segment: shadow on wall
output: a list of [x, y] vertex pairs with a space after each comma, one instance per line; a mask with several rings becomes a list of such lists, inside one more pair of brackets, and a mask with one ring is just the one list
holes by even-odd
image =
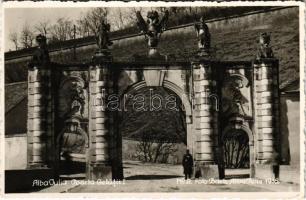
[[281, 160], [282, 162], [280, 166], [279, 173], [279, 177], [280, 181], [291, 183], [295, 183], [299, 184], [300, 180], [300, 114], [299, 116], [300, 109], [299, 92], [281, 94], [281, 123], [280, 127], [281, 131], [281, 146], [280, 144], [281, 151]]
[[299, 105], [300, 103], [298, 94], [286, 94], [281, 96], [281, 126], [280, 124], [281, 130], [281, 158], [282, 164], [287, 165], [299, 165], [300, 161], [300, 151], [299, 147], [300, 137], [300, 128]]
[[50, 180], [54, 178], [54, 171], [50, 169], [25, 169], [21, 170], [5, 170], [5, 193], [17, 193], [23, 192], [36, 191], [41, 189], [45, 187], [44, 185], [41, 185], [37, 182], [39, 181], [35, 182], [33, 181], [38, 180], [42, 182], [46, 182], [47, 180], [48, 184]]
[[280, 144], [281, 150], [281, 160], [280, 158], [281, 164], [289, 165], [290, 163], [290, 152], [289, 137], [288, 118], [288, 109], [286, 99], [286, 97], [282, 97], [284, 98], [281, 98], [281, 136], [281, 146]]

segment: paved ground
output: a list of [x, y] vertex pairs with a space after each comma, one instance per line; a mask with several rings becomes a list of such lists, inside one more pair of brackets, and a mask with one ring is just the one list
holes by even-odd
[[[77, 180], [68, 180], [68, 183], [64, 185], [55, 185], [51, 187], [40, 190], [39, 192], [84, 193], [110, 193], [114, 192], [118, 193], [123, 192], [271, 192], [275, 191], [288, 192], [297, 192], [299, 189], [299, 185], [286, 183], [274, 184], [268, 184], [261, 180], [244, 178], [238, 179], [229, 179], [222, 182], [205, 182], [202, 180], [196, 180], [184, 181], [182, 174], [182, 167], [179, 165], [155, 164], [145, 164], [138, 162], [129, 161], [124, 164], [124, 170], [125, 180], [120, 182], [84, 182], [82, 179], [83, 175], [79, 174], [69, 178], [74, 178]], [[237, 171], [229, 170], [228, 169], [227, 174], [237, 174]], [[242, 169], [241, 173], [247, 173], [248, 171]], [[237, 184], [232, 183], [237, 181], [241, 182]]]

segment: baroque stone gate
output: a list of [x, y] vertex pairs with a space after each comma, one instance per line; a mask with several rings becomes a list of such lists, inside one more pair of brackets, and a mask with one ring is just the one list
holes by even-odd
[[[108, 37], [109, 25], [101, 21], [100, 32], [97, 41], [99, 48], [93, 56], [92, 61], [87, 63], [61, 64], [51, 62], [46, 45], [46, 38], [40, 34], [37, 38], [38, 47], [28, 68], [28, 168], [49, 169], [53, 171], [56, 178], [60, 173], [60, 161], [62, 157], [86, 160], [86, 177], [93, 180], [106, 178], [123, 179], [122, 154], [122, 139], [118, 127], [118, 114], [123, 111], [119, 109], [111, 109], [108, 103], [113, 93], [120, 97], [117, 101], [122, 102], [123, 96], [145, 87], [163, 87], [169, 89], [180, 97], [185, 110], [187, 129], [187, 147], [192, 153], [194, 157], [195, 176], [206, 178], [224, 178], [225, 139], [228, 133], [242, 132], [248, 136], [250, 173], [251, 177], [270, 178], [277, 176], [279, 144], [279, 102], [278, 79], [278, 60], [274, 58], [270, 45], [270, 36], [265, 33], [261, 34], [258, 52], [253, 61], [215, 61], [211, 55], [209, 30], [203, 18], [195, 26], [198, 36], [199, 50], [194, 56], [188, 60], [169, 58], [158, 53], [157, 49], [158, 39], [163, 31], [167, 17], [167, 12], [157, 25], [153, 20], [147, 24], [138, 12], [137, 16], [149, 45], [149, 52], [147, 56], [139, 56], [125, 62], [119, 62], [114, 60], [108, 48], [111, 43]], [[124, 89], [118, 87], [118, 82], [125, 76], [130, 80]], [[64, 152], [72, 149], [73, 153]]]

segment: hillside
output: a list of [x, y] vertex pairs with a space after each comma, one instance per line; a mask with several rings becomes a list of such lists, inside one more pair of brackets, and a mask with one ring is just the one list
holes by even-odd
[[[147, 88], [139, 90], [133, 95], [143, 95], [145, 98], [144, 110], [138, 110], [132, 108], [140, 108], [140, 104], [135, 104], [135, 101], [130, 101], [126, 102], [127, 112], [123, 112], [121, 118], [120, 128], [123, 137], [130, 138], [137, 140], [142, 140], [146, 139], [151, 140], [171, 142], [179, 142], [186, 143], [186, 130], [185, 117], [184, 112], [180, 109], [182, 105], [178, 96], [176, 99], [175, 110], [170, 108], [170, 106], [166, 106], [166, 97], [170, 95], [174, 95], [174, 93], [161, 87], [162, 88], [151, 88], [151, 91]], [[158, 95], [162, 97], [161, 104], [157, 100], [150, 103], [151, 99], [150, 98], [151, 93], [153, 95]], [[154, 109], [153, 106], [157, 109], [159, 105], [161, 105], [161, 109], [152, 111]], [[175, 105], [171, 105], [171, 107]]]
[[[261, 32], [270, 32], [272, 37], [271, 43], [276, 57], [280, 60], [280, 79], [282, 83], [299, 78], [299, 29], [298, 14], [296, 10], [292, 10], [285, 15], [277, 13], [264, 16], [258, 15], [258, 18], [263, 18], [253, 22], [245, 22], [246, 19], [239, 21], [226, 21], [217, 26], [214, 24], [209, 24], [212, 37], [212, 46], [216, 59], [223, 60], [252, 60], [256, 54], [258, 37]], [[166, 32], [162, 35], [159, 47], [161, 53], [174, 55], [179, 58], [190, 58], [197, 49], [197, 41], [196, 34], [193, 27], [186, 27], [184, 28], [174, 29]], [[111, 49], [114, 59], [120, 61], [131, 57], [136, 54], [145, 54], [147, 50], [146, 43], [143, 36], [136, 36], [131, 38], [123, 39], [115, 43]], [[95, 45], [90, 45], [85, 48], [80, 48], [76, 50], [76, 59], [73, 58], [73, 50], [58, 51], [56, 55], [51, 55], [51, 61], [63, 63], [89, 61], [94, 53], [96, 48]], [[27, 71], [26, 66], [27, 60], [8, 62], [5, 65], [5, 79], [6, 83], [26, 81], [27, 75]]]

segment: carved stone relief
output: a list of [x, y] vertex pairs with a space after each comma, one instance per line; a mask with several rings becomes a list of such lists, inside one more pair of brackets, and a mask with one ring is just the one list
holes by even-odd
[[248, 79], [244, 76], [240, 74], [229, 74], [225, 79], [222, 89], [222, 108], [223, 114], [225, 117], [229, 117], [237, 115], [242, 117], [251, 116], [252, 114], [250, 98], [250, 92], [251, 92], [249, 83]]
[[88, 74], [85, 72], [66, 72], [64, 71], [58, 91], [59, 100], [58, 105], [58, 112], [57, 114], [60, 120], [61, 131], [58, 136], [57, 140], [57, 144], [60, 145], [60, 151], [61, 159], [67, 160], [68, 159], [82, 161], [85, 159], [79, 155], [84, 154], [86, 149], [88, 146], [88, 132], [87, 134], [88, 126], [88, 91], [87, 80]]
[[58, 114], [60, 118], [65, 119], [66, 119], [77, 116], [81, 118], [88, 118], [88, 89], [84, 79], [79, 76], [74, 75], [66, 77], [65, 77], [63, 81], [61, 82], [59, 90], [59, 105]]

